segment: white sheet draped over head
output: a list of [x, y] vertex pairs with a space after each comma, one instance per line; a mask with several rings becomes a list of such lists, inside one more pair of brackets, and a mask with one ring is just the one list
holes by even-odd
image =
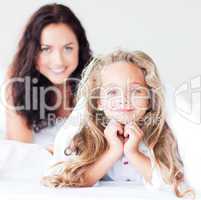
[[82, 97], [77, 103], [72, 112], [64, 124], [58, 132], [54, 143], [54, 151], [53, 162], [64, 161], [65, 161], [70, 157], [65, 154], [65, 150], [70, 144], [73, 138], [76, 134], [80, 132], [84, 125], [86, 121], [87, 110], [86, 109], [86, 102], [87, 102], [86, 98]]

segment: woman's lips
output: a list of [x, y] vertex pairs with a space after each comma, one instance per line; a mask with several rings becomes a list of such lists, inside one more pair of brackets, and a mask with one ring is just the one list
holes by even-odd
[[64, 72], [65, 70], [65, 68], [54, 68], [50, 69], [51, 72], [55, 74], [60, 74]]

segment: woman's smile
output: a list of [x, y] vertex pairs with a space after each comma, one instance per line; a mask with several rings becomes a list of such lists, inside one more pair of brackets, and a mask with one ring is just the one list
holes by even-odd
[[49, 68], [49, 69], [51, 72], [52, 73], [56, 75], [60, 75], [64, 73], [67, 68], [65, 67], [60, 67], [56, 68]]

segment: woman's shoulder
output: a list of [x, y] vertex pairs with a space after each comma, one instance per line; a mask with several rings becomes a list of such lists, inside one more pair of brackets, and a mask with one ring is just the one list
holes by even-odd
[[5, 81], [9, 80], [13, 75], [14, 70], [12, 66], [8, 66], [8, 67], [5, 74]]

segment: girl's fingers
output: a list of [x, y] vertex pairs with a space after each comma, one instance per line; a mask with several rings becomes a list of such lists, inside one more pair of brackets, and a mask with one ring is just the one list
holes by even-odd
[[122, 143], [123, 141], [124, 143], [124, 139], [123, 135], [120, 135], [118, 136]]
[[119, 134], [122, 135], [123, 135], [124, 131], [123, 132], [123, 127], [119, 124], [118, 123], [117, 129]]
[[137, 122], [133, 122], [131, 123], [126, 125], [125, 128], [125, 132], [129, 133], [133, 133], [128, 137], [134, 137], [135, 134], [139, 139], [143, 137], [144, 133], [143, 132], [136, 123]]
[[117, 121], [113, 120], [114, 125], [118, 132], [118, 134], [123, 135], [123, 131], [124, 133], [122, 125], [118, 122]]
[[124, 132], [124, 136], [126, 139], [129, 135], [128, 131], [125, 130]]

